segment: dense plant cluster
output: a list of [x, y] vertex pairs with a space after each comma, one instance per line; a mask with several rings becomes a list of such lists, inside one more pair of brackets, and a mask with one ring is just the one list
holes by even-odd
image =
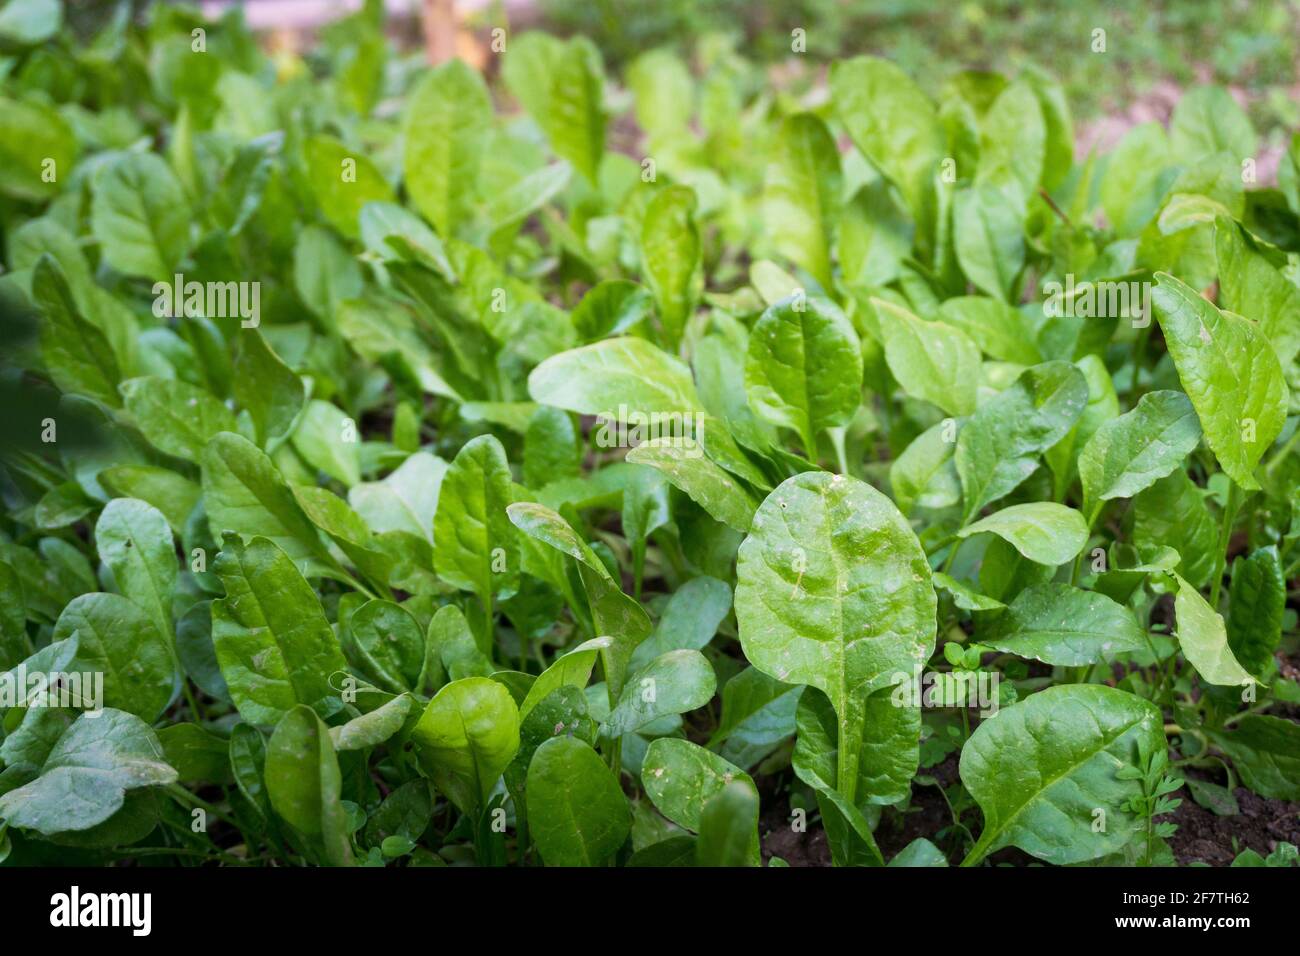
[[[1076, 161], [1067, 97], [1046, 73], [956, 72], [936, 102], [889, 60], [861, 56], [832, 63], [824, 95], [801, 103], [761, 83], [732, 50], [695, 64], [652, 50], [612, 82], [591, 42], [533, 33], [501, 36], [491, 84], [459, 60], [429, 69], [388, 55], [378, 3], [328, 29], [308, 58], [265, 54], [236, 17], [209, 24], [184, 7], [158, 4], [141, 23], [122, 13], [89, 38], [60, 23], [58, 4], [13, 1], [1, 12], [0, 183], [7, 399], [0, 564], [0, 856], [15, 864], [62, 861], [371, 865], [780, 865], [772, 834], [823, 830], [836, 865], [978, 865], [1011, 847], [1047, 863], [1169, 864], [1179, 789], [1229, 815], [1240, 785], [1269, 800], [1300, 800], [1296, 611], [1287, 604], [1300, 562], [1300, 144], [1284, 157], [1275, 189], [1255, 182], [1256, 131], [1223, 88], [1189, 90], [1166, 127], [1138, 125], [1113, 152]], [[887, 841], [923, 790], [940, 786], [950, 821], [900, 848]]]

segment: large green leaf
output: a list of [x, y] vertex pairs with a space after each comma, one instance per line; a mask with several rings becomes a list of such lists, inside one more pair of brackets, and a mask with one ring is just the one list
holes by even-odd
[[1066, 362], [1054, 361], [1032, 367], [1020, 375], [1013, 384], [981, 406], [959, 432], [954, 457], [964, 496], [964, 514], [967, 522], [985, 506], [1013, 491], [1038, 468], [1039, 455], [1062, 439], [1082, 414], [1088, 400], [1088, 386], [1080, 370]]
[[89, 674], [103, 674], [103, 699], [99, 704], [128, 712], [151, 722], [159, 716], [171, 698], [175, 671], [169, 632], [160, 631], [149, 615], [140, 606], [120, 595], [107, 593], [90, 593], [77, 596], [63, 608], [55, 625], [53, 639], [58, 642], [76, 634], [79, 639], [76, 659], [69, 666], [69, 671], [83, 674], [83, 689]]
[[830, 76], [831, 93], [836, 112], [858, 149], [901, 190], [916, 220], [923, 221], [933, 171], [945, 153], [944, 133], [933, 104], [911, 78], [890, 61], [874, 57], [858, 57], [833, 64]]
[[[1166, 747], [1159, 708], [1133, 694], [1100, 685], [1070, 685], [1049, 688], [1003, 710], [979, 726], [963, 748], [960, 763], [961, 780], [984, 813], [984, 829], [964, 865], [973, 865], [998, 848], [1012, 844], [1054, 865], [1079, 863], [1118, 851], [1134, 836], [1142, 822], [1124, 807], [1128, 800], [1142, 794], [1140, 781], [1119, 775], [1119, 770], [1137, 765], [1140, 752], [1153, 753]], [[1094, 825], [1099, 818], [1105, 821], [1104, 828]]]
[[814, 113], [800, 113], [785, 119], [777, 131], [772, 158], [767, 167], [763, 198], [766, 229], [777, 252], [806, 270], [828, 292], [832, 291], [831, 243], [840, 208], [842, 188], [839, 157], [834, 140], [825, 125]]
[[544, 862], [550, 866], [597, 866], [607, 863], [628, 836], [631, 823], [629, 807], [617, 780], [597, 754], [587, 743], [572, 737], [559, 737], [542, 743], [528, 768], [526, 788], [529, 826]]
[[1212, 739], [1232, 760], [1246, 786], [1269, 799], [1293, 801], [1300, 799], [1300, 726], [1293, 721], [1266, 715], [1252, 714], [1242, 718], [1233, 730], [1212, 732]]
[[646, 208], [640, 235], [642, 266], [649, 287], [654, 295], [665, 338], [670, 348], [675, 348], [694, 309], [701, 283], [700, 273], [701, 243], [694, 217], [697, 202], [694, 192], [687, 186], [669, 186], [657, 193]]
[[471, 677], [447, 684], [430, 701], [411, 734], [421, 767], [434, 783], [463, 813], [476, 814], [481, 810], [494, 786], [520, 746], [518, 706], [502, 683], [483, 677]]
[[813, 472], [798, 475], [782, 483], [763, 503], [738, 554], [736, 609], [742, 647], [749, 662], [779, 681], [815, 686], [829, 697], [837, 717], [841, 753], [835, 789], [852, 803], [858, 779], [859, 741], [873, 730], [865, 725], [868, 694], [893, 684], [928, 658], [934, 646], [936, 605], [928, 561], [912, 530], [890, 500], [865, 483], [848, 477]]
[[215, 537], [220, 537], [228, 530], [247, 538], [256, 535], [268, 538], [296, 560], [315, 558], [329, 560], [317, 530], [304, 513], [271, 459], [245, 438], [233, 433], [220, 433], [209, 441], [202, 455], [203, 498], [209, 524]]
[[321, 847], [323, 861], [331, 865], [344, 866], [353, 864], [352, 851], [347, 828], [347, 816], [341, 802], [342, 775], [328, 729], [313, 710], [306, 706], [297, 706], [287, 712], [277, 725], [267, 745], [265, 761], [265, 784], [272, 808], [297, 831]]
[[251, 724], [273, 725], [298, 704], [305, 704], [326, 717], [342, 709], [347, 667], [340, 648], [316, 594], [284, 551], [268, 538], [256, 536], [245, 546], [237, 535], [226, 534], [214, 568], [225, 586], [226, 597], [212, 604], [212, 638], [221, 670], [240, 715]]
[[127, 497], [111, 500], [105, 507], [95, 527], [95, 541], [101, 559], [112, 572], [114, 583], [119, 591], [146, 611], [163, 637], [170, 643], [173, 638], [172, 605], [178, 574], [177, 556], [171, 530], [161, 512], [144, 502]]
[[144, 435], [158, 449], [170, 455], [191, 461], [199, 459], [209, 441], [220, 432], [236, 432], [236, 418], [222, 403], [205, 390], [179, 380], [156, 377], [143, 377], [126, 380], [119, 385], [126, 409]]
[[505, 509], [513, 500], [511, 475], [503, 447], [494, 436], [484, 435], [471, 440], [462, 447], [443, 477], [434, 523], [434, 563], [439, 577], [456, 587], [474, 592], [486, 605], [494, 597], [508, 597], [517, 590], [519, 581], [519, 551], [515, 533]]
[[641, 338], [618, 337], [564, 352], [547, 359], [535, 368], [528, 378], [529, 393], [535, 402], [583, 414], [617, 418], [621, 406], [643, 414], [660, 413], [692, 414], [701, 407], [689, 369], [678, 360]]
[[122, 403], [117, 392], [121, 369], [104, 331], [85, 317], [79, 309], [67, 279], [57, 262], [47, 254], [38, 260], [32, 274], [32, 298], [43, 315], [40, 331], [42, 359], [52, 379], [62, 390], [85, 395], [114, 408]]
[[1228, 641], [1224, 619], [1210, 605], [1193, 586], [1175, 572], [1173, 576], [1179, 587], [1175, 599], [1176, 633], [1184, 655], [1205, 682], [1227, 686], [1245, 686], [1255, 681], [1237, 660]]
[[606, 720], [600, 725], [601, 736], [612, 739], [636, 731], [662, 717], [683, 713], [704, 706], [713, 696], [716, 689], [716, 679], [712, 667], [700, 652], [688, 649], [668, 651], [632, 674]]
[[641, 777], [646, 793], [659, 811], [671, 821], [689, 830], [698, 831], [705, 806], [709, 800], [732, 782], [740, 781], [753, 786], [753, 781], [743, 770], [721, 757], [698, 745], [679, 738], [660, 738], [650, 742], [642, 766]]
[[1119, 654], [1147, 649], [1145, 633], [1130, 610], [1102, 595], [1065, 584], [1048, 582], [1030, 585], [1018, 594], [1005, 612], [998, 616], [990, 627], [978, 630], [978, 640], [998, 650], [1060, 666], [1080, 666], [1114, 658]]
[[1122, 497], [1133, 497], [1173, 471], [1200, 442], [1201, 428], [1192, 404], [1184, 394], [1174, 391], [1157, 391], [1144, 394], [1133, 410], [1101, 425], [1084, 446], [1079, 456], [1078, 467], [1084, 494], [1084, 509], [1091, 525], [1105, 500]]
[[1229, 595], [1229, 615], [1227, 623], [1227, 637], [1233, 654], [1246, 670], [1259, 677], [1268, 670], [1281, 640], [1286, 602], [1286, 585], [1277, 547], [1268, 545], [1238, 558], [1233, 562]]
[[174, 783], [178, 773], [166, 763], [162, 746], [151, 727], [135, 715], [108, 708], [97, 715], [81, 715], [61, 734], [49, 752], [35, 779], [0, 796], [0, 816], [8, 825], [49, 835], [89, 829], [103, 822], [124, 806], [128, 791]]
[[741, 483], [704, 455], [700, 442], [690, 439], [683, 440], [659, 437], [643, 443], [630, 451], [626, 457], [627, 461], [652, 467], [663, 473], [671, 483], [679, 488], [717, 520], [738, 531], [747, 532], [757, 503]]
[[982, 185], [959, 190], [955, 195], [953, 209], [953, 225], [956, 256], [966, 277], [980, 290], [1002, 301], [1009, 300], [1013, 286], [1025, 262], [1025, 252], [1019, 216], [1014, 206], [996, 186]]
[[1243, 489], [1252, 490], [1259, 487], [1252, 471], [1282, 429], [1286, 418], [1287, 388], [1276, 353], [1252, 321], [1218, 309], [1182, 282], [1166, 273], [1156, 273], [1157, 285], [1151, 294], [1154, 308], [1181, 382], [1198, 414], [1207, 442], [1225, 472]]
[[493, 122], [492, 102], [481, 76], [463, 61], [455, 59], [425, 74], [409, 95], [403, 115], [405, 180], [412, 202], [444, 238], [456, 235], [473, 219], [481, 160]]
[[156, 154], [132, 152], [123, 154], [98, 168], [93, 180], [93, 196], [91, 208], [91, 225], [106, 261], [116, 270], [126, 275], [172, 283], [176, 265], [188, 251], [191, 215], [182, 186], [168, 164]]
[[774, 304], [764, 312], [750, 334], [744, 376], [750, 406], [764, 419], [797, 432], [803, 442], [805, 453], [809, 458], [816, 456], [816, 436], [822, 429], [847, 424], [861, 401], [862, 361], [859, 339], [851, 324], [839, 309], [827, 301], [795, 297]]
[[1007, 507], [963, 528], [957, 535], [962, 538], [981, 532], [993, 533], [1010, 543], [1025, 557], [1040, 564], [1055, 566], [1065, 563], [1075, 557], [1087, 542], [1088, 528], [1081, 514], [1074, 509], [1051, 502], [1031, 502]]
[[873, 299], [872, 304], [878, 312], [880, 330], [890, 371], [907, 394], [933, 403], [951, 415], [966, 416], [974, 411], [980, 376], [980, 352], [975, 343], [960, 329], [941, 322], [929, 322], [919, 318], [907, 310], [880, 299]]

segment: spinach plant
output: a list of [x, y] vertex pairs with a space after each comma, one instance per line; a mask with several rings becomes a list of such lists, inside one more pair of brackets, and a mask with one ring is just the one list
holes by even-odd
[[[1238, 813], [1237, 783], [1269, 801], [1300, 800], [1296, 595], [1300, 545], [1300, 137], [1284, 151], [1275, 187], [1254, 182], [1257, 133], [1223, 89], [1190, 89], [1164, 125], [1135, 126], [1111, 152], [1078, 157], [1063, 88], [1045, 72], [955, 72], [933, 96], [891, 61], [859, 56], [832, 63], [821, 99], [788, 96], [734, 51], [688, 61], [653, 49], [614, 78], [589, 40], [508, 35], [491, 81], [459, 60], [430, 69], [390, 50], [378, 1], [327, 29], [309, 55], [266, 54], [235, 11], [215, 23], [171, 3], [65, 24], [59, 3], [11, 0], [0, 11], [0, 296], [7, 321], [0, 600], [0, 860], [352, 866], [755, 866], [784, 864], [775, 835], [822, 827], [835, 865], [1176, 863], [1181, 789], [1217, 813]], [[934, 799], [946, 824], [904, 843], [902, 821]], [[1239, 865], [1294, 865], [1295, 852], [1254, 846]]]

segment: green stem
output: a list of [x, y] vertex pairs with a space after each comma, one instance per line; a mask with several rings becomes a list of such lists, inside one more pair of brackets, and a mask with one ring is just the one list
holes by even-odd
[[1219, 542], [1212, 579], [1210, 603], [1211, 608], [1217, 612], [1223, 576], [1226, 566], [1232, 528], [1240, 505], [1240, 491], [1236, 483], [1230, 480], [1227, 498], [1223, 511]]
[[948, 574], [954, 562], [961, 545], [965, 539], [961, 538], [956, 538], [953, 543], [948, 555], [942, 567], [942, 573]]

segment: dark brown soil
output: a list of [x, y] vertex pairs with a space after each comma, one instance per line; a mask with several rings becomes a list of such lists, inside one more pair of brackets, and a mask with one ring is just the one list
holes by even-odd
[[[1241, 813], [1233, 816], [1219, 816], [1195, 802], [1185, 787], [1172, 796], [1182, 797], [1182, 803], [1168, 819], [1180, 828], [1168, 841], [1180, 866], [1199, 861], [1214, 866], [1229, 866], [1238, 853], [1249, 848], [1266, 857], [1280, 841], [1300, 846], [1300, 803], [1266, 799], [1244, 788], [1235, 789], [1235, 796]], [[1189, 775], [1197, 772], [1189, 769]]]
[[[1250, 848], [1266, 857], [1281, 841], [1300, 846], [1300, 803], [1266, 799], [1242, 787], [1234, 791], [1241, 813], [1230, 817], [1219, 816], [1195, 803], [1185, 787], [1172, 796], [1183, 798], [1181, 806], [1169, 817], [1160, 818], [1178, 824], [1179, 830], [1168, 840], [1179, 866], [1195, 862], [1228, 867], [1240, 851]], [[831, 856], [825, 833], [819, 822], [810, 824], [805, 833], [792, 830], [788, 791], [784, 778], [770, 777], [759, 780], [763, 806], [767, 808], [760, 821], [764, 861], [778, 856], [791, 866], [831, 866]], [[911, 805], [904, 813], [887, 810], [874, 836], [887, 861], [920, 836], [930, 839], [946, 853], [950, 863], [957, 865], [966, 849], [960, 837], [947, 832], [942, 840], [937, 834], [951, 828], [951, 814], [937, 787], [914, 784]], [[957, 780], [957, 757], [955, 753], [925, 772], [946, 787]], [[1043, 865], [1018, 849], [1007, 848], [988, 857], [992, 865]]]

